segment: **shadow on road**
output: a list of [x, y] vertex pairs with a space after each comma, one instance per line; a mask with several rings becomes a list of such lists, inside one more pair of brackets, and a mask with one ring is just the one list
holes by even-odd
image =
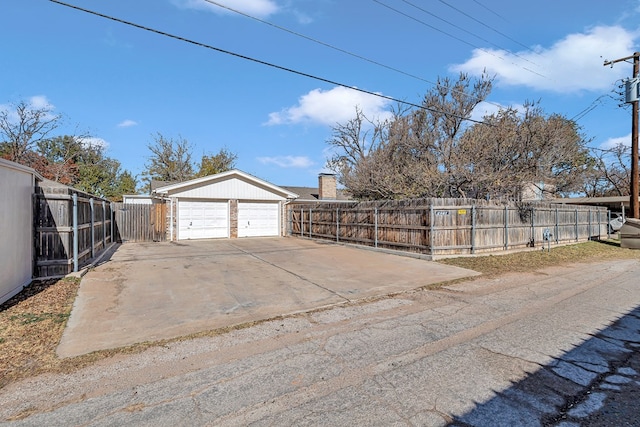
[[527, 377], [503, 391], [497, 392], [494, 398], [484, 403], [477, 403], [474, 409], [456, 418], [448, 426], [464, 427], [473, 426], [606, 426], [640, 426], [638, 404], [640, 397], [640, 307], [636, 307], [607, 327], [595, 333], [588, 339]]

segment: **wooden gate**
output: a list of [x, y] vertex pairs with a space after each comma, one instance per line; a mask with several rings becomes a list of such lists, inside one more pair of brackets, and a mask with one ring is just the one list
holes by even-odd
[[116, 228], [116, 237], [118, 242], [152, 242], [167, 241], [167, 236], [166, 230], [167, 222], [167, 205], [164, 203], [142, 204], [120, 203], [114, 203], [114, 212]]

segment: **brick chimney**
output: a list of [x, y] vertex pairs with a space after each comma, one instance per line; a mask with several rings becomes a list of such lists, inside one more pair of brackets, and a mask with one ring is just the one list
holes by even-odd
[[321, 173], [318, 178], [319, 183], [318, 188], [318, 200], [333, 200], [337, 199], [337, 193], [336, 176], [333, 174]]

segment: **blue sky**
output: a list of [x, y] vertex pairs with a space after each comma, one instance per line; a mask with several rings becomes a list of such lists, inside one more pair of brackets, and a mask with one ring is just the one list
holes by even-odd
[[[630, 144], [631, 109], [621, 107], [613, 92], [622, 78], [632, 76], [632, 64], [622, 62], [607, 68], [602, 62], [628, 56], [640, 49], [640, 0], [573, 0], [525, 2], [506, 0], [224, 0], [67, 0], [70, 4], [286, 68], [417, 104], [439, 76], [455, 77], [461, 71], [476, 75], [485, 69], [497, 78], [489, 103], [481, 106], [475, 116], [502, 106], [518, 106], [528, 100], [539, 100], [545, 112], [580, 118], [578, 122], [593, 147], [605, 147], [619, 141]], [[237, 168], [278, 185], [315, 186], [328, 156], [327, 143], [333, 124], [353, 118], [356, 104], [371, 117], [385, 113], [393, 102], [139, 29], [44, 0], [3, 1], [0, 25], [2, 64], [0, 71], [0, 109], [20, 100], [49, 106], [66, 117], [60, 133], [88, 132], [107, 146], [107, 153], [136, 175], [142, 174], [154, 133], [185, 138], [194, 146], [194, 158], [215, 153], [224, 146], [238, 155]], [[214, 3], [225, 5], [243, 14], [226, 9]]]

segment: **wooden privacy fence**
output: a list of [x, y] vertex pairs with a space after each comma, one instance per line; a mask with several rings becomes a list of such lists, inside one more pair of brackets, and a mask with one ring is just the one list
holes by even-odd
[[288, 211], [288, 231], [290, 235], [333, 240], [341, 242], [434, 255], [467, 254], [494, 251], [597, 239], [608, 236], [608, 213], [606, 208], [547, 204], [539, 203], [526, 206], [506, 205], [491, 205], [487, 202], [464, 199], [425, 199], [409, 201], [311, 204], [307, 205], [290, 205]]
[[113, 207], [115, 216], [116, 232], [116, 239], [120, 242], [151, 242], [166, 241], [167, 211], [167, 206], [164, 202], [149, 204], [115, 203]]
[[89, 263], [104, 250], [113, 240], [112, 213], [111, 202], [83, 193], [75, 192], [68, 187], [54, 188], [38, 188], [34, 198], [35, 259], [34, 266], [34, 277], [59, 277], [78, 270]]

